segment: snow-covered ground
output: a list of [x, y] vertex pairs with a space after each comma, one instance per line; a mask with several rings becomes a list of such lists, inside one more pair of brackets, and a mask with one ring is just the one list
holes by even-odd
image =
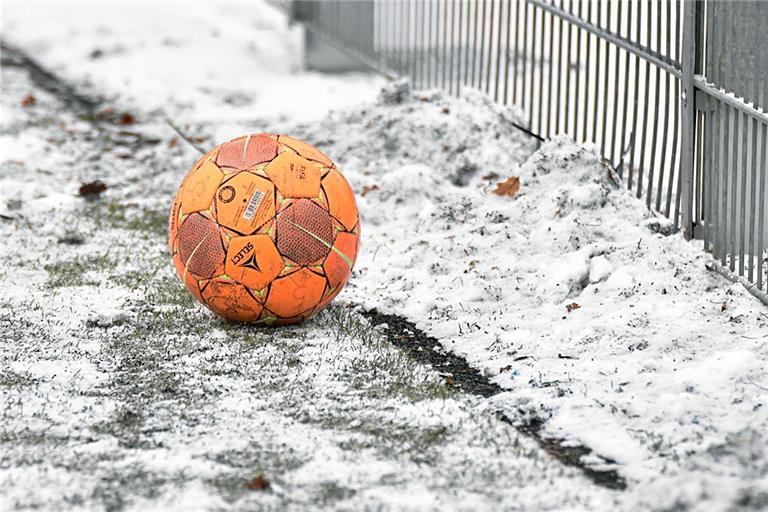
[[[510, 125], [519, 114], [492, 104], [476, 93], [458, 101], [433, 92], [376, 95], [380, 80], [365, 76], [329, 77], [297, 71], [297, 36], [280, 14], [263, 5], [60, 6], [16, 4], [4, 10], [2, 36], [75, 84], [135, 113], [140, 125], [107, 128], [80, 120], [38, 89], [16, 68], [3, 68], [0, 170], [1, 258], [0, 328], [3, 336], [1, 493], [9, 506], [167, 508], [171, 506], [300, 509], [314, 502], [327, 508], [440, 509], [727, 510], [768, 508], [768, 309], [738, 285], [732, 285], [704, 268], [710, 258], [616, 185], [593, 151], [559, 138], [537, 149]], [[252, 130], [287, 132], [316, 144], [338, 162], [358, 194], [364, 243], [353, 277], [335, 307], [311, 323], [285, 330], [253, 330], [218, 322], [184, 295], [163, 252], [162, 219], [179, 180], [196, 155], [162, 124], [165, 115], [186, 126], [207, 146]], [[488, 400], [451, 394], [434, 372], [403, 357], [354, 312], [359, 308], [373, 308], [406, 316], [508, 391]], [[510, 418], [542, 418], [547, 432], [585, 445], [616, 462], [629, 487], [618, 493], [596, 487], [493, 419], [492, 410], [504, 410]], [[97, 178], [110, 185], [99, 202], [76, 198], [78, 184]], [[241, 480], [262, 472], [276, 482], [268, 493], [244, 492]], [[513, 198], [493, 194], [496, 182], [519, 175], [521, 188]], [[30, 92], [39, 100], [26, 108], [18, 103]]]

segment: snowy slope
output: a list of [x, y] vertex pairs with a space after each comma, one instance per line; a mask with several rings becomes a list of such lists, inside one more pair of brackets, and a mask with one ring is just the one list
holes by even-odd
[[[417, 93], [412, 100], [334, 114], [328, 127], [299, 127], [294, 131], [336, 157], [357, 190], [377, 188], [359, 199], [366, 243], [346, 297], [365, 306], [403, 313], [510, 391], [497, 401], [501, 408], [546, 419], [548, 432], [591, 446], [601, 455], [616, 460], [633, 483], [628, 502], [662, 508], [680, 503], [709, 510], [741, 502], [768, 503], [768, 435], [768, 309], [738, 285], [732, 285], [704, 267], [710, 260], [697, 242], [688, 242], [616, 183], [595, 152], [559, 137], [545, 144], [519, 168], [505, 151], [511, 138], [486, 124], [479, 129], [455, 102], [436, 93]], [[494, 184], [511, 175], [520, 176], [521, 190], [513, 199], [492, 194]], [[471, 94], [466, 101], [477, 106], [475, 116], [505, 115], [502, 110]]]

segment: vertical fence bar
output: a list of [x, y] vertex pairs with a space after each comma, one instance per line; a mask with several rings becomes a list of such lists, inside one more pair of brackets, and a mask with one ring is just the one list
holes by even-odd
[[[572, 54], [571, 53], [573, 44], [572, 39], [572, 23], [567, 23], [566, 47], [565, 80], [565, 109], [563, 126], [564, 124], [564, 132], [568, 133], [568, 119], [570, 112], [570, 107], [573, 103], [570, 92], [571, 90], [571, 69], [572, 63], [571, 58]], [[572, 0], [568, 0], [568, 12], [572, 14]], [[571, 135], [575, 140], [575, 133], [571, 133]]]
[[464, 21], [464, 0], [458, 0], [459, 4], [458, 16], [459, 22], [458, 30], [457, 61], [457, 72], [455, 77], [457, 88], [457, 95], [461, 95], [462, 75], [462, 69], [466, 69], [466, 63], [462, 64], [462, 44], [464, 44], [462, 38], [462, 28]]
[[499, 1], [497, 32], [497, 46], [496, 53], [495, 76], [494, 99], [497, 103], [499, 100], [500, 88], [501, 66], [502, 45], [503, 23], [503, 5], [502, 0]]
[[[611, 66], [610, 62], [611, 56], [611, 43], [604, 41], [605, 53], [605, 60], [603, 64], [604, 69], [603, 80], [603, 123], [600, 129], [600, 154], [605, 156], [605, 143], [608, 132], [608, 90], [610, 87]], [[606, 15], [604, 28], [609, 31], [611, 30], [611, 2], [606, 3]], [[597, 20], [600, 25], [600, 18], [599, 14]]]
[[707, 226], [713, 257], [717, 258], [718, 250], [716, 236], [718, 232], [719, 213], [718, 208], [719, 197], [721, 192], [720, 183], [721, 172], [718, 148], [722, 147], [722, 139], [715, 135], [717, 129], [720, 125], [720, 101], [713, 101], [708, 110], [708, 114], [710, 117], [707, 128], [708, 140], [709, 150], [710, 148], [712, 193], [710, 197], [710, 202], [708, 208], [709, 216]]
[[540, 9], [541, 13], [539, 31], [539, 52], [536, 67], [538, 71], [539, 80], [538, 83], [538, 109], [537, 114], [535, 117], [538, 122], [537, 131], [542, 134], [544, 133], [542, 128], [544, 120], [543, 110], [544, 72], [545, 67], [544, 63], [545, 55], [544, 49], [545, 45], [546, 21], [545, 20], [546, 11]]
[[[477, 56], [478, 42], [479, 2], [478, 0], [475, 0], [473, 16], [474, 25], [473, 30], [473, 43], [471, 47], [472, 49], [472, 61], [471, 78], [470, 87], [476, 87], [476, 66]], [[469, 44], [468, 46], [468, 52], [469, 50]]]
[[738, 239], [739, 260], [738, 271], [740, 276], [744, 276], [746, 246], [745, 242], [746, 232], [746, 208], [748, 159], [749, 155], [748, 149], [750, 121], [749, 117], [745, 114], [739, 113], [743, 119], [741, 126], [739, 146], [740, 150], [739, 159], [739, 174], [741, 185], [738, 197], [739, 206], [738, 229], [737, 233]]
[[[595, 37], [595, 61], [594, 96], [593, 102], [594, 106], [592, 120], [592, 142], [598, 143], [598, 133], [599, 101], [600, 68], [601, 38]], [[594, 23], [596, 26], [600, 26], [601, 14], [601, 10], [602, 2], [597, 1], [596, 16]]]
[[[676, 77], [673, 79], [674, 91], [672, 102], [674, 126], [672, 134], [673, 140], [671, 153], [670, 172], [670, 177], [667, 184], [667, 195], [665, 209], [666, 214], [674, 220], [674, 227], [679, 227], [679, 219], [678, 215], [679, 207], [679, 191], [681, 182], [679, 172], [679, 150], [678, 141], [680, 122], [679, 124], [680, 100], [679, 93], [681, 80]], [[681, 20], [680, 16], [681, 10], [681, 0], [674, 0], [674, 37], [672, 47], [674, 51], [674, 61], [679, 65], [680, 61], [681, 37], [680, 30]], [[674, 211], [672, 202], [674, 196]]]
[[[548, 51], [545, 52], [542, 44], [542, 73], [544, 69], [544, 55], [548, 56], [547, 86], [546, 101], [544, 106], [546, 107], [546, 114], [540, 113], [540, 115], [546, 123], [546, 129], [542, 131], [548, 139], [551, 135], [552, 113], [552, 107], [553, 97], [552, 93], [554, 84], [553, 82], [554, 68], [554, 16], [549, 12], [549, 24]], [[539, 93], [543, 97], [543, 90]]]
[[[613, 106], [612, 129], [610, 140], [610, 153], [609, 160], [613, 166], [616, 156], [616, 141], [619, 134], [618, 124], [619, 98], [618, 92], [620, 88], [619, 84], [620, 76], [620, 58], [621, 50], [617, 45], [614, 49], [614, 64], [613, 87], [614, 94], [613, 97]], [[623, 2], [619, 1], [617, 6], [616, 25], [616, 33], [621, 35], [622, 10]], [[628, 93], [625, 88], [624, 94]]]
[[[556, 85], [556, 90], [555, 123], [554, 134], [558, 134], [560, 131], [561, 109], [561, 90], [562, 78], [563, 56], [563, 18], [558, 16], [558, 59]], [[560, 0], [559, 9], [564, 10], [564, 0]]]
[[[619, 176], [623, 178], [626, 167], [625, 163], [626, 147], [628, 143], [626, 135], [627, 121], [629, 116], [628, 103], [630, 95], [629, 91], [630, 77], [629, 71], [630, 69], [630, 52], [625, 51], [624, 78], [624, 97], [621, 136], [619, 148], [620, 155], [619, 158]], [[628, 2], [626, 30], [626, 35], [627, 39], [631, 39], [632, 13], [632, 4]]]
[[729, 177], [731, 182], [730, 190], [732, 191], [730, 200], [728, 213], [729, 233], [729, 240], [728, 253], [730, 257], [729, 265], [731, 272], [735, 271], [735, 257], [737, 241], [736, 236], [737, 201], [738, 197], [738, 177], [740, 148], [739, 144], [740, 132], [740, 113], [737, 108], [732, 108], [731, 141], [731, 168]]
[[684, 19], [682, 58], [682, 104], [681, 121], [682, 125], [681, 148], [681, 177], [682, 227], [686, 237], [690, 239], [693, 235], [693, 191], [694, 149], [693, 145], [695, 134], [695, 100], [694, 79], [696, 47], [696, 2], [689, 1], [684, 4]]
[[441, 54], [442, 54], [441, 75], [440, 73], [441, 78], [440, 87], [447, 90], [446, 83], [446, 79], [448, 71], [448, 0], [443, 0], [443, 44]]
[[[626, 187], [632, 191], [634, 180], [634, 170], [635, 156], [637, 152], [637, 131], [639, 126], [638, 119], [638, 111], [640, 92], [640, 60], [639, 56], [635, 55], [634, 64], [634, 88], [632, 125], [632, 131], [630, 135], [630, 146], [628, 176]], [[636, 26], [636, 43], [640, 44], [642, 25], [642, 2], [636, 2], [637, 19]]]
[[533, 120], [534, 120], [533, 113], [533, 108], [535, 95], [534, 90], [534, 86], [536, 63], [536, 32], [535, 28], [537, 23], [537, 20], [539, 9], [534, 5], [532, 16], [532, 25], [534, 29], [531, 33], [531, 52], [530, 59], [531, 63], [530, 68], [529, 99], [528, 113], [529, 115], [529, 128], [534, 129]]
[[513, 62], [512, 67], [513, 71], [512, 90], [512, 97], [510, 103], [514, 105], [517, 101], [519, 56], [518, 49], [520, 46], [520, 34], [523, 32], [520, 28], [520, 22], [521, 18], [520, 11], [520, 6], [521, 2], [518, 0], [511, 0], [515, 10], [514, 21], [515, 19], [514, 49]]
[[[642, 130], [642, 137], [639, 148], [640, 156], [638, 168], [637, 181], [636, 197], [641, 199], [644, 183], [643, 179], [645, 172], [646, 143], [649, 129], [649, 114], [648, 97], [650, 90], [650, 79], [651, 65], [648, 60], [644, 60], [644, 108], [642, 110], [643, 123], [638, 128]], [[646, 48], [650, 49], [651, 45], [652, 27], [652, 4], [651, 0], [647, 0], [648, 4], [646, 15]]]
[[[666, 169], [672, 165], [668, 163], [669, 115], [671, 109], [669, 100], [671, 95], [670, 72], [664, 72], [665, 80], [664, 91], [665, 95], [664, 102], [664, 120], [663, 124], [664, 130], [662, 137], [661, 160], [659, 166], [659, 174], [655, 210], [661, 210], [662, 192], [664, 188], [665, 179], [671, 180], [673, 175], [666, 177]], [[672, 29], [671, 18], [671, 4], [672, 0], [666, 0], [666, 17], [665, 30], [666, 54], [671, 57], [671, 33]]]
[[754, 250], [755, 242], [755, 216], [758, 206], [755, 201], [756, 200], [757, 176], [757, 135], [758, 127], [757, 120], [753, 118], [751, 123], [750, 162], [749, 168], [750, 172], [750, 181], [749, 222], [747, 228], [749, 236], [747, 243], [745, 244], [746, 248], [745, 252], [749, 255], [748, 278], [750, 282], [754, 282], [755, 260], [757, 256]]
[[[655, 82], [654, 113], [652, 130], [651, 151], [650, 162], [648, 172], [648, 177], [646, 199], [646, 207], [650, 209], [652, 204], [652, 195], [655, 183], [654, 179], [656, 167], [656, 157], [657, 143], [659, 128], [660, 86], [660, 76], [661, 70], [658, 66], [654, 66]], [[661, 53], [661, 24], [660, 20], [661, 16], [661, 0], [658, 0], [656, 15], [654, 18], [656, 21], [657, 35], [655, 52]]]
[[[580, 84], [581, 65], [582, 31], [581, 27], [577, 27], [576, 32], [576, 58], [575, 75], [574, 98], [574, 109], [572, 135], [574, 140], [578, 142], [579, 141], [578, 132], [578, 119], [579, 121], [578, 111]], [[582, 1], [576, 0], [578, 5], [578, 17], [581, 18], [582, 10]]]
[[523, 60], [522, 64], [521, 89], [520, 101], [519, 105], [523, 108], [525, 108], [527, 70], [528, 34], [528, 9], [529, 5], [528, 2], [523, 2], [524, 7], [523, 12], [523, 49], [522, 56]]
[[487, 1], [483, 0], [482, 3], [481, 13], [482, 12], [480, 39], [479, 58], [479, 67], [475, 85], [476, 89], [482, 90], [483, 86], [483, 74], [485, 53], [486, 31]]
[[[584, 31], [586, 39], [585, 78], [583, 116], [583, 121], [582, 136], [581, 140], [585, 141], [589, 140], [587, 133], [589, 116], [587, 114], [589, 111], [589, 95], [590, 75], [591, 61], [590, 56], [592, 53], [592, 36], [588, 31]], [[587, 4], [587, 20], [591, 22], [592, 5], [592, 1]]]
[[490, 16], [488, 22], [489, 29], [488, 40], [488, 53], [486, 73], [485, 86], [484, 91], [486, 95], [490, 95], [491, 85], [491, 76], [493, 60], [493, 51], [494, 29], [494, 13], [496, 2], [496, 0], [488, 0], [490, 4]]
[[[511, 29], [514, 19], [516, 24], [516, 17], [512, 18], [512, 0], [507, 0], [507, 7], [506, 42], [504, 54], [505, 54], [504, 76], [503, 103], [508, 105], [509, 101], [509, 84], [510, 76], [509, 69], [511, 48], [510, 50], [511, 37]], [[517, 0], [515, 4], [517, 7]], [[516, 55], [516, 48], [515, 53]]]
[[[760, 185], [758, 189], [760, 196], [757, 204], [761, 206], [758, 211], [758, 240], [756, 254], [758, 264], [757, 287], [761, 290], [763, 283], [763, 276], [768, 273], [768, 258], [763, 262], [767, 242], [766, 237], [766, 229], [765, 218], [768, 207], [768, 126], [762, 122], [762, 135], [761, 139], [762, 157], [761, 159], [762, 165]], [[766, 291], [768, 291], [768, 282], [766, 282]]]
[[[455, 39], [456, 35], [456, 13], [455, 6], [456, 0], [451, 0], [450, 15], [451, 24], [450, 33], [451, 33], [450, 40], [450, 45], [449, 84], [449, 92], [458, 92], [457, 85], [458, 87], [458, 82], [455, 77], [454, 63], [456, 43]], [[454, 90], [454, 85], [457, 88]]]
[[721, 140], [721, 156], [722, 194], [720, 200], [720, 209], [721, 213], [720, 228], [718, 229], [721, 251], [720, 257], [722, 266], [727, 265], [727, 260], [729, 240], [728, 232], [729, 218], [729, 208], [730, 204], [729, 195], [733, 193], [729, 184], [731, 160], [732, 134], [730, 105], [723, 105], [723, 128]]

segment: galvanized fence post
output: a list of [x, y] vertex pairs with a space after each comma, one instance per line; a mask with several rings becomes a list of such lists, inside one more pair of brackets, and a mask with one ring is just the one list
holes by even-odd
[[694, 213], [693, 192], [695, 156], [694, 152], [696, 132], [695, 85], [694, 81], [696, 58], [697, 53], [696, 48], [698, 38], [697, 13], [699, 0], [686, 0], [684, 4], [682, 51], [681, 60], [682, 73], [681, 80], [682, 91], [681, 100], [682, 105], [681, 122], [681, 149], [680, 172], [681, 194], [681, 226], [685, 235], [689, 239], [693, 237], [693, 223]]

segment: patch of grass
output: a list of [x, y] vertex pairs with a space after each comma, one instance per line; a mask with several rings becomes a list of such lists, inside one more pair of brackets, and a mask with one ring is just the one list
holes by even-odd
[[230, 468], [206, 482], [218, 491], [224, 500], [230, 503], [236, 501], [245, 495], [254, 492], [246, 488], [246, 483], [256, 475], [263, 474], [268, 481], [278, 483], [282, 481], [282, 476], [303, 466], [310, 459], [300, 456], [289, 447], [281, 443], [275, 443], [268, 441], [251, 442], [244, 446], [237, 449], [226, 449], [205, 458]]
[[332, 505], [337, 503], [354, 497], [357, 491], [340, 485], [335, 482], [330, 481], [328, 482], [323, 482], [320, 486], [319, 491], [315, 499], [317, 503], [327, 506]]
[[456, 391], [406, 353], [394, 348], [378, 330], [352, 309], [339, 305], [332, 304], [318, 316], [316, 323], [336, 336], [337, 341], [348, 340], [359, 346], [358, 355], [347, 365], [348, 373], [346, 377], [351, 381], [353, 388], [363, 390], [368, 398], [381, 399], [400, 397], [413, 402], [432, 399], [445, 399], [454, 395]]
[[131, 505], [137, 498], [152, 499], [161, 495], [165, 486], [180, 486], [192, 479], [182, 471], [161, 474], [147, 470], [137, 463], [132, 465], [112, 468], [95, 489], [89, 498], [103, 505], [104, 510], [113, 511], [122, 510]]
[[[346, 451], [358, 452], [365, 450], [373, 450], [385, 457], [396, 457], [405, 456], [412, 460], [422, 463], [435, 463], [439, 457], [441, 447], [445, 446], [450, 440], [449, 431], [442, 425], [431, 426], [422, 428], [403, 425], [390, 421], [385, 418], [368, 418], [364, 421], [347, 417], [345, 421], [339, 418], [334, 422], [338, 427], [351, 430], [354, 435], [340, 443], [340, 447]], [[355, 427], [349, 429], [351, 424]]]
[[87, 273], [115, 269], [120, 263], [118, 258], [115, 252], [109, 250], [99, 254], [78, 255], [71, 259], [46, 264], [44, 268], [49, 275], [47, 284], [49, 288], [90, 285], [98, 285], [99, 283], [88, 276]]
[[168, 212], [141, 208], [131, 205], [113, 201], [105, 201], [98, 199], [85, 204], [83, 215], [93, 220], [96, 229], [102, 229], [115, 228], [143, 232], [150, 236], [164, 237], [168, 226]]
[[0, 387], [11, 388], [17, 388], [24, 387], [36, 384], [38, 381], [27, 372], [21, 373], [16, 372], [8, 368], [2, 368], [0, 371]]

